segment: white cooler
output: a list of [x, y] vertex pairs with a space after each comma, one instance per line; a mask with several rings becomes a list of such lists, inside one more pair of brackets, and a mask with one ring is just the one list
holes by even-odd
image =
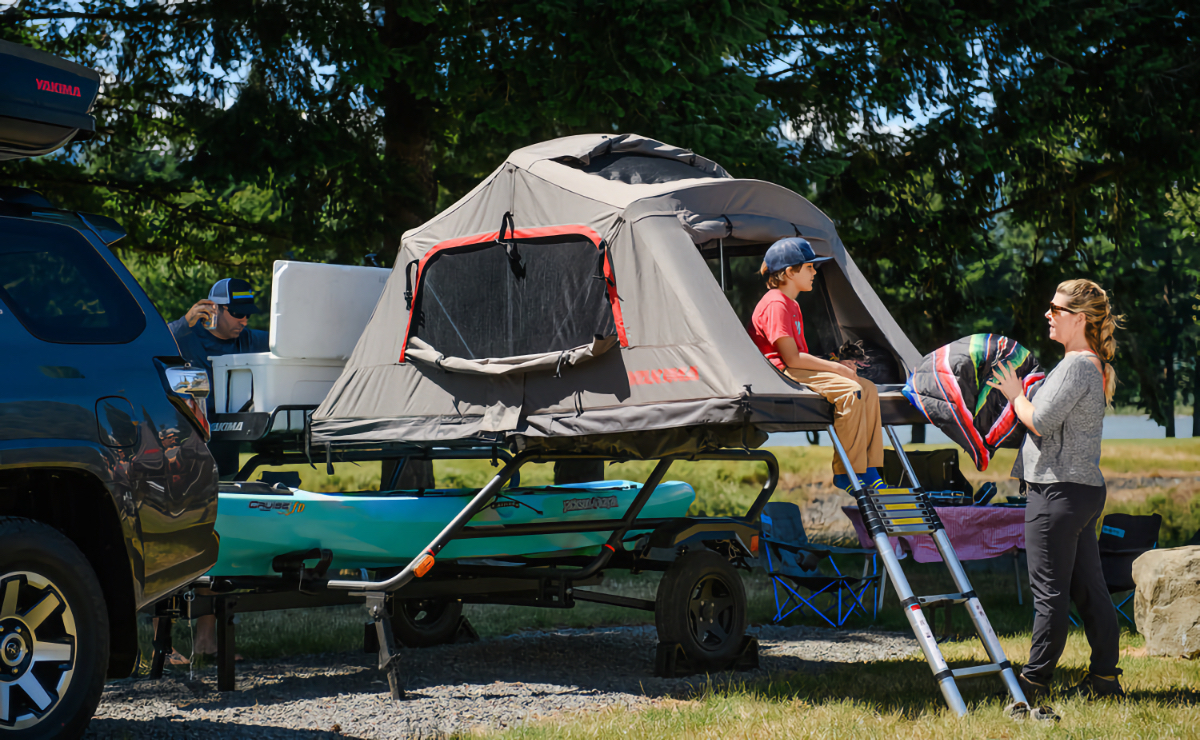
[[[213, 357], [214, 392], [217, 414], [247, 412], [270, 413], [280, 406], [295, 405], [317, 406], [322, 402], [343, 370], [343, 360], [283, 358], [270, 353], [253, 353]], [[303, 414], [293, 413], [290, 426], [286, 414], [281, 413], [270, 431], [303, 430]]]
[[[270, 313], [270, 352], [212, 357], [216, 414], [252, 412], [269, 414], [281, 406], [317, 406], [322, 402], [341, 373], [373, 311], [391, 270], [380, 268], [331, 265], [277, 260], [274, 264]], [[304, 413], [278, 414], [271, 431], [302, 430]]]

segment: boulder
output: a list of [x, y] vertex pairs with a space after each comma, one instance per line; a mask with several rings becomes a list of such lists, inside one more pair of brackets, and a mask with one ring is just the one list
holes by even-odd
[[1151, 550], [1140, 556], [1133, 562], [1133, 578], [1136, 584], [1134, 600], [1134, 614], [1138, 630], [1145, 636], [1147, 654], [1191, 658], [1200, 657], [1200, 546], [1192, 546]]

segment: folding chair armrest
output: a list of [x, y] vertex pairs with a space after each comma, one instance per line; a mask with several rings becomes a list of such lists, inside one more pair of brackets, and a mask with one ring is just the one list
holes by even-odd
[[1141, 555], [1152, 550], [1149, 548], [1128, 548], [1130, 549], [1108, 550], [1100, 550], [1100, 555], [1102, 558], [1109, 557], [1114, 557], [1118, 558]]
[[875, 548], [859, 548], [838, 546], [826, 545], [814, 545], [815, 548], [832, 554], [847, 555], [860, 555], [869, 556], [877, 554]]
[[786, 550], [793, 552], [800, 553], [800, 552], [819, 555], [820, 560], [833, 554], [826, 546], [816, 545], [812, 543], [800, 544], [777, 540], [767, 537], [762, 537], [761, 541], [767, 544]]

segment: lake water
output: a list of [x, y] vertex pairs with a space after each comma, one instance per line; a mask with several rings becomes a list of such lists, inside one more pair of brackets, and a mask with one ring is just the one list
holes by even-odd
[[[1165, 439], [1165, 428], [1150, 420], [1148, 416], [1120, 415], [1105, 416], [1104, 427], [1104, 438], [1117, 440], [1122, 439]], [[771, 434], [766, 446], [797, 446], [811, 444], [805, 432]], [[926, 425], [926, 443], [953, 445], [948, 437], [932, 425]], [[1192, 416], [1176, 416], [1176, 437], [1192, 437]], [[911, 442], [911, 427], [905, 426], [897, 429], [902, 445]], [[819, 445], [830, 446], [827, 433], [819, 432]], [[889, 442], [885, 434], [885, 444]]]

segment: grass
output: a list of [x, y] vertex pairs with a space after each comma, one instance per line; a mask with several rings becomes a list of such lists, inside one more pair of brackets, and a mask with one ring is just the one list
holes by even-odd
[[[653, 708], [631, 713], [620, 708], [556, 718], [492, 735], [513, 740], [619, 738], [749, 738], [887, 738], [893, 740], [912, 738], [1188, 738], [1196, 736], [1199, 666], [1193, 662], [1124, 656], [1124, 682], [1132, 700], [1122, 703], [1056, 698], [1052, 703], [1062, 719], [1060, 723], [1013, 722], [1002, 711], [1008, 700], [991, 696], [1000, 690], [995, 678], [959, 682], [972, 713], [962, 719], [947, 710], [921, 657], [861, 664], [835, 664], [820, 674], [790, 674], [742, 684], [705, 686], [687, 698], [659, 700]], [[1082, 678], [1088, 649], [1081, 633], [1072, 633], [1060, 668], [1060, 680], [1067, 684]], [[964, 642], [942, 645], [951, 665], [985, 660], [981, 647]], [[1001, 637], [1008, 656], [1027, 655], [1030, 639], [1027, 633]], [[1125, 635], [1121, 645], [1129, 652], [1142, 646], [1139, 636]]]

